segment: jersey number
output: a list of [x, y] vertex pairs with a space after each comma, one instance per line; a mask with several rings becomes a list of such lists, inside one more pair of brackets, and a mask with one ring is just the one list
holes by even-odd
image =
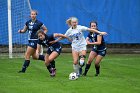
[[76, 36], [76, 40], [79, 40], [78, 36]]

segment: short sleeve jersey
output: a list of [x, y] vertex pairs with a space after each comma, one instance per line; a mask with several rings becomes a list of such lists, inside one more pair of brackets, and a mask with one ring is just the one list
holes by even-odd
[[55, 47], [53, 48], [60, 46], [60, 44], [61, 43], [57, 42], [53, 44], [48, 43], [51, 41], [54, 41], [55, 39], [53, 34], [47, 35], [45, 33], [45, 39], [44, 40], [40, 40], [39, 38], [38, 43], [38, 44], [48, 47], [53, 46], [51, 47]]
[[28, 40], [37, 40], [37, 38], [38, 38], [36, 34], [39, 29], [41, 29], [41, 28], [43, 25], [43, 23], [37, 20], [34, 22], [31, 21], [33, 20], [28, 20], [30, 21], [27, 21], [25, 25], [27, 26], [28, 34]]
[[[105, 43], [105, 41], [102, 35], [102, 40], [100, 45], [94, 45], [94, 48], [97, 50], [105, 50], [106, 48]], [[98, 35], [101, 35], [96, 33], [93, 34], [89, 33], [87, 37], [92, 41], [90, 42], [97, 42], [97, 39]]]
[[77, 46], [76, 47], [83, 45], [87, 45], [83, 32], [84, 31], [88, 30], [88, 27], [83, 26], [79, 25], [77, 25], [77, 26], [74, 30], [72, 27], [67, 30], [65, 34], [67, 36], [71, 38], [72, 39], [72, 43], [71, 46], [73, 47]]

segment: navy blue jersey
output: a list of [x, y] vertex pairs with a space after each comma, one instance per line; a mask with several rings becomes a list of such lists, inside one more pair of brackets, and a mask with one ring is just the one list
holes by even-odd
[[27, 21], [25, 25], [27, 26], [28, 34], [28, 40], [37, 40], [38, 38], [36, 34], [38, 30], [42, 27], [43, 23], [37, 20], [34, 22], [31, 21], [33, 20], [28, 20], [30, 21]]
[[51, 47], [50, 46], [54, 48], [59, 47], [60, 47], [60, 43], [58, 42], [57, 42], [53, 44], [48, 43], [51, 41], [54, 41], [55, 39], [53, 34], [49, 35], [46, 35], [45, 33], [45, 39], [44, 40], [40, 40], [39, 38], [38, 43], [39, 44], [47, 47]]
[[[105, 50], [106, 50], [105, 41], [102, 35], [102, 40], [100, 45], [94, 45], [94, 49], [98, 51], [102, 50], [100, 51]], [[90, 42], [97, 42], [97, 36], [100, 35], [96, 33], [92, 34], [94, 33], [89, 33], [87, 37], [92, 41]]]

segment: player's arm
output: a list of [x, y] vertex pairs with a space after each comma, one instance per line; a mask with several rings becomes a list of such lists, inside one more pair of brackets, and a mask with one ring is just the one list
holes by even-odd
[[87, 37], [86, 40], [87, 44], [90, 45], [91, 43], [89, 37]]
[[37, 48], [36, 53], [39, 54], [40, 54], [41, 50], [41, 45], [39, 44], [37, 44]]
[[59, 37], [59, 38], [54, 41], [57, 42], [58, 42], [63, 39], [67, 37], [66, 36], [62, 34], [60, 34], [54, 33], [54, 38]]
[[42, 25], [42, 28], [44, 32], [45, 33], [49, 32], [48, 31], [47, 27], [44, 25]]
[[101, 32], [95, 29], [88, 28], [87, 30], [91, 32], [94, 32], [102, 35], [106, 35], [108, 33], [104, 32]]
[[59, 37], [59, 38], [53, 41], [49, 42], [49, 43], [53, 44], [60, 41], [61, 40], [65, 38], [66, 38], [68, 37], [62, 34], [60, 34], [54, 33], [53, 36], [54, 38]]
[[67, 35], [62, 34], [54, 33], [54, 37], [53, 35], [54, 38], [59, 37], [59, 38], [55, 40], [50, 42], [52, 44], [53, 44], [60, 41], [61, 40], [65, 38], [68, 38], [66, 39], [70, 40], [69, 37], [65, 36]]
[[27, 31], [27, 27], [26, 24], [22, 30], [18, 30], [19, 33], [25, 33]]
[[53, 34], [55, 39], [57, 37], [67, 38], [67, 36], [63, 34], [56, 33]]
[[56, 42], [57, 42], [65, 38], [69, 40], [70, 42], [71, 40], [71, 39], [65, 35], [64, 34], [60, 34], [56, 33], [54, 35], [55, 39], [57, 37], [61, 37], [57, 39]]
[[103, 36], [99, 35], [97, 37], [97, 42], [90, 42], [89, 38], [87, 36], [86, 40], [87, 44], [92, 45], [100, 45], [102, 41], [102, 37]]

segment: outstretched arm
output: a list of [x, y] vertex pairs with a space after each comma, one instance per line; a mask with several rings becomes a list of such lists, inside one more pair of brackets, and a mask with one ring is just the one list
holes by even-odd
[[48, 30], [47, 27], [44, 25], [43, 24], [42, 28], [45, 34], [46, 32], [47, 34]]
[[22, 30], [18, 30], [19, 33], [25, 33], [27, 31], [27, 27], [26, 24]]
[[98, 35], [97, 38], [97, 42], [90, 42], [90, 40], [87, 36], [86, 40], [87, 44], [92, 45], [100, 45], [102, 40], [102, 36], [100, 35]]
[[108, 33], [104, 32], [101, 32], [95, 29], [88, 28], [88, 31], [98, 33], [102, 35], [106, 35]]
[[71, 39], [65, 35], [63, 34], [59, 34], [55, 33], [54, 36], [55, 37], [61, 37], [56, 40], [57, 42], [65, 38], [69, 40], [71, 43]]
[[63, 34], [55, 33], [54, 34], [54, 38], [58, 37], [67, 38], [67, 36]]
[[54, 33], [54, 38], [59, 37], [59, 38], [55, 40], [50, 42], [52, 44], [53, 44], [60, 41], [61, 40], [65, 38], [66, 38], [70, 41], [71, 41], [70, 38], [63, 34]]

